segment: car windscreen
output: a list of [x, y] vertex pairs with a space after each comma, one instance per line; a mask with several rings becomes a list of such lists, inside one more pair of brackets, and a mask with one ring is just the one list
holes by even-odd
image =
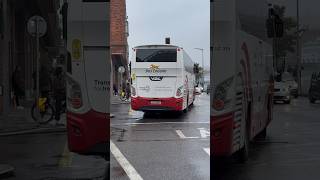
[[177, 62], [177, 50], [175, 49], [137, 49], [136, 56], [136, 62]]

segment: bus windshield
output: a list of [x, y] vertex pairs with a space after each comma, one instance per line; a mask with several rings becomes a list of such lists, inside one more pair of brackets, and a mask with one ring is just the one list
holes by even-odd
[[177, 62], [177, 50], [175, 49], [137, 49], [136, 58], [136, 62]]

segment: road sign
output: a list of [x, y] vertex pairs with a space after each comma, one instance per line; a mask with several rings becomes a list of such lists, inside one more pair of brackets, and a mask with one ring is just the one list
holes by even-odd
[[125, 72], [125, 68], [122, 66], [121, 65], [118, 69], [119, 74], [120, 73], [124, 73]]
[[36, 37], [38, 33], [38, 37], [41, 37], [45, 35], [47, 30], [47, 24], [44, 18], [43, 18], [39, 16], [33, 16], [28, 20], [27, 27], [28, 32], [31, 36]]
[[[47, 24], [44, 18], [43, 18], [39, 16], [32, 16], [28, 21], [27, 25], [27, 29], [28, 33], [36, 39], [36, 74], [36, 93], [35, 104], [37, 103], [40, 96], [39, 84], [40, 68], [40, 56], [39, 39], [46, 34], [47, 30]], [[37, 114], [38, 118], [40, 114], [40, 110], [38, 106], [37, 107]]]

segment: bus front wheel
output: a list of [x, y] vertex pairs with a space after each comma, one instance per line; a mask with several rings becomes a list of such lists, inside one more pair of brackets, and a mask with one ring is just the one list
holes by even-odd
[[250, 144], [248, 134], [247, 132], [244, 139], [244, 144], [242, 148], [237, 152], [236, 157], [239, 163], [244, 163], [248, 160], [249, 154], [249, 142]]

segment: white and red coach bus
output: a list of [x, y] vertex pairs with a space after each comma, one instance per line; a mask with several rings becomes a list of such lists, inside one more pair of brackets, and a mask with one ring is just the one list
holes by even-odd
[[146, 111], [187, 111], [189, 106], [192, 105], [195, 99], [195, 85], [194, 63], [182, 47], [170, 45], [147, 45], [143, 46], [140, 46], [133, 48], [133, 54], [131, 64], [132, 90], [131, 93], [131, 106], [133, 110]]
[[[267, 127], [272, 119], [273, 97], [273, 60], [272, 47], [260, 38], [245, 31], [238, 13], [241, 11], [240, 6], [244, 6], [251, 3], [235, 0], [215, 0], [211, 2], [211, 58], [211, 83], [212, 87], [211, 98], [211, 154], [213, 158], [217, 157], [230, 156], [234, 154], [238, 155], [240, 161], [244, 161], [248, 158], [249, 142], [256, 136], [265, 136]], [[262, 26], [261, 29], [265, 28], [265, 19], [268, 15], [267, 4], [263, 4], [266, 9], [250, 8], [259, 13], [263, 13], [260, 20]]]
[[109, 158], [110, 118], [109, 119], [110, 76], [110, 59], [109, 36], [109, 0], [67, 0], [64, 8], [67, 27], [66, 28], [67, 50], [69, 54], [67, 72], [67, 126], [69, 147], [70, 151], [82, 154], [89, 154], [102, 155]]

